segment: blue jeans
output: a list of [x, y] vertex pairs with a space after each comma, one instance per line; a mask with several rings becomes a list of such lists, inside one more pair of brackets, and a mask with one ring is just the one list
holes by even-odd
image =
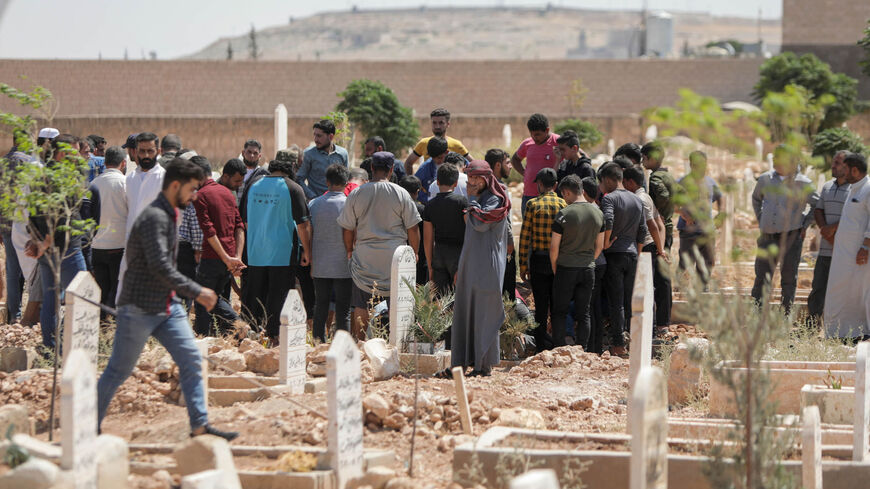
[[[52, 350], [56, 344], [54, 336], [57, 325], [57, 320], [55, 308], [54, 277], [47, 258], [44, 254], [39, 260], [38, 265], [42, 284], [43, 298], [40, 313], [40, 322], [44, 345]], [[87, 270], [82, 253], [79, 249], [72, 249], [67, 251], [68, 256], [61, 261], [61, 274], [60, 299], [63, 300], [65, 290], [78, 272]]]
[[131, 374], [146, 342], [150, 336], [154, 336], [169, 353], [179, 368], [181, 386], [187, 406], [191, 429], [194, 430], [207, 424], [207, 408], [201, 366], [202, 358], [189, 323], [187, 314], [180, 303], [173, 301], [169, 313], [149, 314], [131, 303], [118, 307], [117, 324], [112, 351], [109, 361], [98, 382], [98, 423], [101, 424], [111, 400], [118, 388]]
[[3, 231], [2, 237], [5, 253], [6, 281], [5, 283], [6, 289], [7, 322], [12, 323], [20, 317], [22, 294], [22, 287], [24, 279], [15, 249], [12, 242], [11, 232]]

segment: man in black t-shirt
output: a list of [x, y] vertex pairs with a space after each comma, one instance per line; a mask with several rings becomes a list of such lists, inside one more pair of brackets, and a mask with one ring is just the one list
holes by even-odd
[[[561, 161], [556, 169], [557, 175], [557, 182], [560, 182], [569, 175], [576, 175], [579, 180], [588, 177], [595, 177], [595, 173], [591, 165], [591, 161], [587, 155], [579, 148], [579, 138], [576, 132], [567, 129], [557, 140], [557, 145], [554, 152]], [[557, 194], [562, 196], [559, 190], [557, 185]]]
[[458, 269], [458, 265], [464, 239], [465, 228], [464, 213], [468, 205], [468, 199], [454, 190], [458, 181], [459, 171], [454, 165], [441, 165], [437, 172], [438, 194], [428, 201], [422, 214], [423, 222], [423, 242], [430, 278], [434, 283], [438, 294], [442, 295], [453, 286], [454, 277]]

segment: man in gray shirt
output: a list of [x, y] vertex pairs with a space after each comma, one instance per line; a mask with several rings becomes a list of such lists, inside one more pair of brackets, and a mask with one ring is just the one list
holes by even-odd
[[645, 221], [642, 200], [623, 186], [623, 172], [621, 167], [613, 162], [603, 165], [599, 173], [606, 193], [600, 205], [604, 215], [604, 252], [606, 256], [607, 266], [604, 277], [604, 288], [606, 292], [610, 311], [612, 343], [611, 354], [621, 356], [626, 354], [623, 332], [631, 320], [631, 300], [637, 266], [638, 251], [642, 248], [648, 229]]
[[339, 164], [348, 168], [348, 154], [345, 148], [337, 145], [333, 141], [336, 130], [334, 122], [324, 119], [314, 124], [313, 129], [314, 146], [304, 150], [302, 164], [299, 168], [295, 179], [303, 189], [308, 200], [318, 197], [327, 191], [327, 184], [325, 174], [328, 167], [333, 164]]
[[390, 292], [392, 256], [397, 247], [408, 243], [416, 253], [419, 248], [420, 235], [418, 224], [422, 221], [411, 195], [401, 187], [388, 181], [392, 172], [394, 156], [388, 152], [376, 152], [372, 157], [372, 180], [356, 189], [349, 195], [337, 222], [343, 229], [343, 241], [350, 266], [353, 288], [351, 295], [351, 304], [354, 308], [351, 327], [354, 336], [360, 339], [360, 326], [368, 323], [368, 303], [375, 297], [388, 297]]
[[842, 209], [850, 191], [850, 185], [846, 180], [848, 169], [844, 162], [847, 151], [841, 150], [834, 155], [831, 165], [831, 171], [833, 179], [824, 184], [819, 199], [813, 212], [814, 219], [820, 230], [821, 236], [818, 256], [815, 265], [811, 291], [808, 300], [808, 311], [811, 317], [818, 323], [823, 313], [827, 284], [832, 258], [834, 238], [840, 218]]
[[309, 204], [312, 230], [311, 269], [315, 292], [315, 301], [313, 323], [313, 336], [322, 342], [326, 341], [325, 329], [331, 297], [334, 293], [335, 301], [335, 318], [336, 330], [341, 329], [350, 332], [350, 299], [352, 288], [352, 283], [347, 255], [343, 243], [343, 229], [338, 225], [337, 220], [345, 206], [346, 200], [344, 189], [350, 177], [350, 170], [340, 165], [335, 164], [326, 169], [326, 178], [329, 188], [326, 194], [312, 200]]
[[[761, 302], [763, 289], [769, 282], [778, 263], [781, 268], [782, 306], [787, 314], [793, 301], [797, 283], [797, 274], [805, 232], [811, 221], [811, 210], [815, 208], [818, 197], [810, 180], [798, 172], [798, 158], [794, 150], [785, 145], [780, 145], [774, 151], [774, 169], [764, 173], [759, 177], [752, 195], [752, 204], [761, 232], [757, 245], [760, 252], [755, 261], [755, 279], [751, 294], [757, 303]], [[776, 245], [778, 251], [772, 254], [769, 248]]]

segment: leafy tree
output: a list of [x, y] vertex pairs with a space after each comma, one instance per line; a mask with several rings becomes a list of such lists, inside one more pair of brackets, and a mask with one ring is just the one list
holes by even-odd
[[590, 148], [596, 146], [603, 138], [602, 134], [595, 125], [590, 122], [577, 119], [567, 119], [560, 122], [554, 126], [554, 132], [558, 134], [562, 134], [567, 130], [572, 130], [578, 134], [581, 148]]
[[[94, 220], [75, 219], [82, 204], [90, 196], [86, 186], [87, 163], [72, 146], [64, 144], [57, 149], [66, 156], [59, 160], [46, 154], [39, 155], [42, 149], [36, 146], [32, 137], [36, 129], [36, 119], [30, 115], [19, 116], [11, 112], [0, 112], [0, 123], [15, 133], [17, 150], [52, 163], [26, 163], [14, 165], [7, 159], [0, 157], [0, 188], [5, 189], [0, 195], [0, 215], [12, 221], [27, 222], [30, 216], [37, 216], [45, 220], [45, 237], [32, 226], [28, 226], [30, 237], [29, 249], [44, 249], [41, 264], [47, 266], [54, 277], [55, 284], [61, 284], [61, 263], [67, 255], [70, 238], [84, 235], [94, 229]], [[0, 92], [21, 105], [24, 113], [34, 112], [47, 121], [51, 121], [55, 105], [51, 92], [41, 87], [35, 87], [29, 93], [0, 82]], [[50, 440], [53, 433], [58, 362], [60, 344], [62, 340], [60, 305], [61, 286], [53, 288], [56, 324], [52, 325], [55, 329], [54, 374], [50, 413]], [[64, 233], [63, 243], [56, 243], [53, 239], [57, 232]]]
[[817, 102], [826, 95], [834, 96], [833, 102], [827, 105], [819, 129], [826, 129], [840, 125], [856, 112], [857, 96], [857, 80], [841, 73], [833, 73], [828, 65], [812, 54], [797, 55], [787, 51], [764, 62], [760, 70], [760, 79], [754, 88], [753, 95], [757, 101], [761, 101], [771, 92], [783, 92], [788, 85], [796, 85], [805, 88], [809, 93], [810, 102]]
[[823, 130], [816, 135], [812, 141], [812, 155], [817, 156], [824, 157], [826, 168], [829, 168], [831, 160], [836, 152], [843, 150], [865, 154], [868, 149], [864, 144], [860, 136], [846, 128], [842, 127]]
[[744, 125], [754, 133], [762, 137], [767, 136], [767, 132], [756, 116], [743, 111], [724, 112], [715, 98], [698, 94], [689, 89], [681, 89], [679, 92], [680, 98], [673, 107], [661, 107], [650, 109], [644, 112], [644, 116], [649, 124], [656, 124], [660, 135], [665, 137], [681, 135], [708, 145], [726, 149], [741, 154], [751, 154], [754, 150], [754, 145], [738, 137], [734, 130], [737, 126]]
[[346, 113], [349, 121], [361, 131], [366, 138], [377, 135], [384, 139], [387, 150], [396, 153], [415, 144], [419, 137], [419, 128], [413, 116], [411, 109], [401, 105], [393, 91], [381, 82], [365, 79], [359, 79], [350, 82], [346, 89], [338, 94], [342, 99], [336, 107], [337, 111]]

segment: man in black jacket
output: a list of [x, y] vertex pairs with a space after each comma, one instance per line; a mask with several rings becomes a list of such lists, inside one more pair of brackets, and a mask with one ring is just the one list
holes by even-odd
[[166, 349], [179, 367], [181, 386], [186, 402], [192, 435], [210, 434], [233, 440], [239, 433], [218, 431], [208, 424], [207, 403], [201, 369], [202, 356], [196, 344], [187, 313], [178, 299], [178, 295], [195, 300], [209, 311], [216, 305], [217, 297], [214, 291], [203, 287], [179, 272], [176, 267], [177, 222], [179, 218], [179, 209], [184, 209], [196, 197], [196, 190], [203, 177], [201, 169], [195, 163], [176, 157], [167, 166], [160, 194], [137, 218], [131, 230], [126, 251], [128, 266], [118, 304], [117, 326], [111, 357], [98, 383], [98, 424], [104, 419], [110, 402], [117, 389], [131, 373], [148, 338], [153, 335]]

